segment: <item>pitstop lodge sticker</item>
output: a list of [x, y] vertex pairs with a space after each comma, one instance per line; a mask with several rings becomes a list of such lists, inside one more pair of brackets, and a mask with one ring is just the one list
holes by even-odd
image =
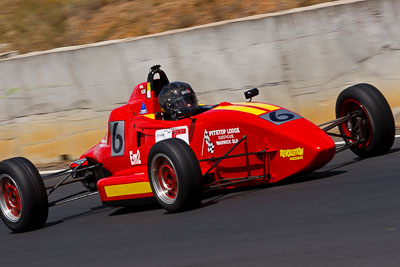
[[228, 128], [213, 130], [209, 130], [205, 129], [204, 134], [202, 150], [202, 154], [203, 156], [204, 149], [204, 145], [208, 146], [207, 147], [207, 151], [212, 154], [214, 153], [215, 147], [215, 146], [228, 145], [236, 144], [239, 141], [236, 135], [240, 133], [240, 129], [239, 127], [235, 127], [233, 128]]

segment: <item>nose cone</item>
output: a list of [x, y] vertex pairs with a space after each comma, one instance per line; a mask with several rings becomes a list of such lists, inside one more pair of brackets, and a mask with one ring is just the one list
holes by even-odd
[[304, 119], [301, 119], [282, 125], [277, 146], [278, 148], [276, 153], [273, 157], [273, 162], [271, 165], [274, 171], [272, 177], [276, 181], [295, 174], [301, 173], [310, 172], [322, 167], [330, 161], [335, 154], [335, 145], [332, 139], [327, 134], [314, 124]]

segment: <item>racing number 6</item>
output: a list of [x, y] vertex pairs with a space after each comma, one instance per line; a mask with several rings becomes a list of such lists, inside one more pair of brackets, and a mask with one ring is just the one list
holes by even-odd
[[275, 124], [275, 125], [279, 125], [293, 120], [302, 118], [302, 117], [288, 110], [284, 109], [278, 109], [280, 110], [273, 111], [260, 116], [262, 118], [266, 120]]
[[275, 122], [282, 122], [292, 120], [295, 116], [294, 114], [286, 112], [287, 113], [283, 113], [277, 114], [276, 110], [275, 112], [271, 112], [270, 117], [270, 119], [274, 121]]
[[124, 134], [124, 127], [125, 129], [124, 121], [114, 121], [109, 124], [111, 136], [111, 156], [123, 156], [124, 154], [124, 139], [125, 141]]

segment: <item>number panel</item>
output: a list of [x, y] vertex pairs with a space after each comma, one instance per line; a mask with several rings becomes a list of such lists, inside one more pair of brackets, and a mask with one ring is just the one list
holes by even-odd
[[123, 121], [114, 121], [109, 123], [109, 127], [111, 140], [111, 155], [112, 157], [117, 156], [122, 156], [124, 155], [125, 147], [125, 122]]
[[298, 119], [302, 118], [302, 117], [288, 110], [284, 109], [278, 109], [280, 110], [273, 111], [269, 113], [260, 116], [260, 117], [266, 120], [275, 124], [276, 125], [280, 125], [287, 122]]

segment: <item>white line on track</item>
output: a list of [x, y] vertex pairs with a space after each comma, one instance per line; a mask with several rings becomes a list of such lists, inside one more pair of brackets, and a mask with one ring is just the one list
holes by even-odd
[[[346, 143], [343, 141], [338, 141], [340, 142], [335, 142], [336, 145], [342, 145]], [[400, 138], [400, 135], [395, 135], [395, 138]]]
[[[63, 170], [50, 170], [46, 171], [40, 171], [40, 174], [43, 175], [51, 174], [56, 173], [61, 171]], [[340, 142], [335, 142], [336, 145], [343, 145], [346, 143], [343, 141], [338, 141]], [[400, 135], [395, 135], [395, 138], [400, 138]]]
[[43, 175], [51, 174], [63, 171], [64, 170], [59, 169], [61, 170], [53, 170], [43, 171], [39, 171], [40, 174]]

